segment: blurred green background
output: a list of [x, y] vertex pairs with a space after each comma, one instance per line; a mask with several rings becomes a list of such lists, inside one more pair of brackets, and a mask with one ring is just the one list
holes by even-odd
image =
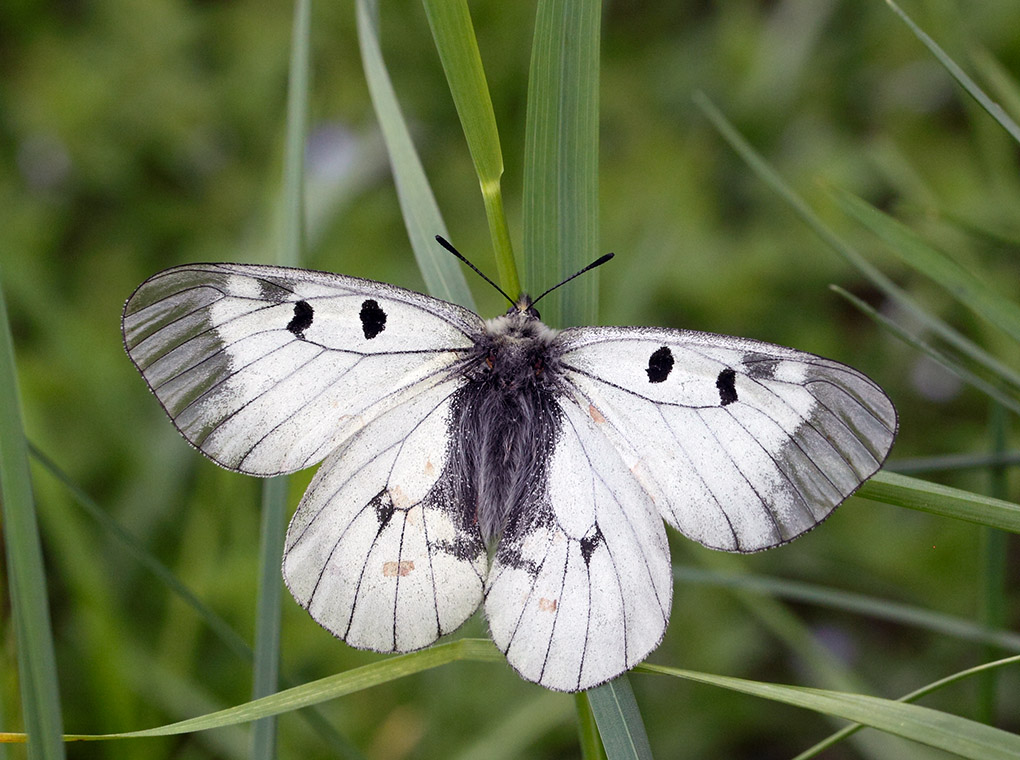
[[[601, 250], [619, 254], [601, 273], [603, 323], [652, 324], [745, 335], [822, 354], [863, 369], [887, 389], [900, 410], [901, 433], [892, 459], [989, 450], [989, 403], [877, 329], [826, 287], [835, 282], [881, 308], [876, 292], [822, 244], [729, 149], [690, 100], [702, 89], [823, 216], [920, 301], [1001, 356], [1008, 345], [926, 281], [903, 269], [833, 207], [823, 186], [842, 186], [897, 216], [1016, 299], [1020, 294], [1020, 190], [1016, 145], [977, 108], [882, 1], [671, 2], [607, 2], [603, 19], [601, 111]], [[189, 261], [271, 261], [280, 181], [291, 5], [258, 0], [182, 3], [165, 0], [72, 0], [43, 4], [17, 1], [0, 4], [0, 274], [14, 325], [27, 430], [32, 441], [250, 641], [254, 610], [260, 483], [216, 468], [178, 437], [122, 351], [119, 312], [134, 287], [157, 270]], [[150, 727], [244, 701], [250, 696], [250, 671], [112, 537], [87, 517], [49, 471], [33, 470], [47, 561], [66, 731], [94, 733]], [[304, 265], [420, 288], [361, 69], [351, 3], [318, 3], [313, 10], [313, 82], [308, 157], [309, 247]], [[369, 758], [456, 757], [495, 742], [487, 757], [571, 757], [577, 753], [572, 700], [520, 681], [505, 665], [457, 664], [325, 705], [322, 712]], [[852, 499], [821, 529], [778, 551], [732, 559], [736, 566], [974, 618], [978, 528], [879, 504]], [[385, 59], [455, 244], [491, 273], [488, 231], [476, 180], [421, 5], [383, 1], [381, 31]], [[697, 685], [639, 674], [631, 678], [658, 758], [788, 758], [832, 729], [817, 715]], [[803, 658], [734, 596], [715, 587], [677, 583], [672, 624], [654, 662], [763, 680], [817, 685]], [[785, 606], [871, 693], [893, 697], [985, 658], [979, 646], [807, 605]], [[534, 5], [491, 1], [470, 4], [504, 148], [507, 213], [519, 248], [524, 118]], [[1013, 0], [913, 0], [904, 8], [1018, 118], [1016, 79], [1020, 70], [1020, 5]], [[286, 597], [282, 669], [300, 682], [377, 659], [334, 640]], [[227, 758], [247, 756], [247, 728], [70, 748], [74, 757]], [[6, 597], [0, 595], [0, 729], [19, 725], [13, 642]], [[329, 756], [321, 739], [297, 716], [280, 721], [280, 757]], [[1019, 731], [1020, 678], [1007, 672], [1000, 681], [1000, 726]], [[973, 716], [976, 687], [964, 683], [925, 703]], [[698, 566], [719, 557], [673, 535], [674, 563]], [[987, 471], [931, 476], [967, 489], [987, 491]], [[1016, 628], [1018, 566], [1015, 540], [1010, 547], [1008, 618]], [[484, 317], [504, 310], [500, 297], [471, 280]], [[890, 740], [898, 758], [943, 756]], [[312, 473], [292, 478], [294, 505]], [[484, 636], [484, 623], [475, 617], [464, 631]], [[858, 757], [849, 745], [826, 757]]]

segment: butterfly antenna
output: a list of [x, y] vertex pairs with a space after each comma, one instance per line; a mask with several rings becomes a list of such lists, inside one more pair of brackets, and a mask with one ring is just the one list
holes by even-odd
[[536, 303], [544, 297], [561, 286], [569, 282], [579, 276], [589, 271], [606, 263], [614, 257], [614, 253], [607, 253], [575, 273], [547, 290], [533, 300], [532, 304]]
[[501, 294], [512, 304], [516, 303], [514, 299], [510, 297], [493, 281], [464, 256], [450, 243], [440, 235], [435, 235], [436, 241], [461, 261], [468, 266]]

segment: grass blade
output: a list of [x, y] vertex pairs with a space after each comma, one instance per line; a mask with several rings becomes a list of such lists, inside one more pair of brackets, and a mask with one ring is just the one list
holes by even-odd
[[983, 109], [990, 115], [1020, 144], [1020, 126], [1010, 118], [1000, 106], [989, 98], [983, 91], [949, 56], [934, 40], [930, 37], [892, 0], [885, 0], [891, 9], [905, 22], [914, 34], [929, 50], [939, 61], [953, 77]]
[[[286, 521], [288, 478], [284, 476], [268, 479], [262, 486], [262, 516], [260, 528], [259, 573], [257, 596], [252, 697], [256, 699], [277, 692], [279, 679], [281, 614], [282, 597], [280, 571]], [[252, 738], [252, 757], [270, 760], [276, 756], [276, 723], [274, 717], [255, 722]]]
[[501, 286], [512, 297], [520, 293], [521, 289], [514, 258], [502, 200], [501, 179], [504, 167], [495, 118], [481, 59], [466, 0], [424, 0], [425, 10], [462, 126], [479, 181], [488, 220]]
[[588, 694], [583, 691], [574, 695], [579, 737], [579, 744], [583, 760], [606, 760], [606, 754], [602, 744]]
[[93, 741], [120, 738], [133, 738], [176, 735], [239, 724], [311, 706], [460, 660], [503, 662], [504, 658], [491, 641], [480, 639], [461, 639], [408, 654], [399, 655], [294, 687], [262, 698], [211, 713], [155, 728], [123, 733], [99, 735], [76, 734], [65, 737], [69, 740]]
[[30, 739], [29, 759], [54, 760], [65, 756], [61, 735], [62, 721], [54, 646], [41, 544], [31, 485], [27, 443], [24, 436], [13, 341], [0, 279], [0, 514], [6, 552], [10, 602], [12, 610], [22, 708], [27, 735]]
[[355, 0], [359, 44], [370, 94], [388, 152], [403, 216], [416, 260], [421, 270], [428, 292], [435, 297], [453, 302], [474, 310], [474, 302], [459, 263], [435, 242], [436, 234], [450, 237], [410, 136], [383, 60], [377, 32], [374, 0]]
[[967, 357], [1011, 385], [1020, 388], [1020, 373], [1004, 364], [966, 337], [921, 307], [904, 291], [852, 247], [836, 235], [810, 207], [750, 145], [707, 97], [699, 92], [694, 95], [695, 103], [710, 120], [715, 128], [756, 174], [789, 204], [796, 214], [829, 246], [922, 327], [932, 332]]
[[[592, 2], [539, 0], [537, 12], [528, 91], [523, 198], [524, 266], [526, 284], [535, 292], [546, 289], [582, 268], [598, 255], [598, 107], [599, 37], [601, 4]], [[558, 327], [574, 324], [593, 324], [597, 315], [597, 274], [590, 273], [568, 287], [555, 291], [543, 300], [541, 310], [548, 323]]]
[[807, 687], [780, 685], [652, 665], [641, 665], [638, 670], [674, 676], [784, 703], [849, 720], [974, 760], [1015, 760], [1020, 754], [1020, 736], [951, 714], [920, 706], [861, 694], [854, 694]]
[[[1020, 656], [1015, 656], [983, 664], [956, 673], [929, 684], [902, 697], [896, 701], [905, 702], [913, 702], [928, 694], [964, 679], [974, 675], [986, 675], [994, 672], [999, 668], [1020, 663]], [[836, 732], [820, 742], [796, 756], [793, 760], [806, 760], [816, 756], [821, 752], [855, 733], [865, 726], [855, 723]]]
[[[308, 108], [311, 0], [295, 0], [288, 88], [286, 141], [283, 184], [283, 213], [282, 236], [278, 250], [279, 263], [296, 267], [302, 260], [305, 238], [305, 204], [304, 171]], [[256, 611], [252, 696], [256, 699], [276, 692], [279, 684], [281, 610], [282, 600], [280, 570], [282, 559], [289, 479], [284, 476], [266, 480], [262, 487], [259, 563]], [[276, 756], [276, 719], [271, 717], [256, 722], [253, 727], [251, 757], [255, 760], [270, 760]]]
[[613, 680], [587, 692], [588, 699], [600, 733], [607, 758], [614, 760], [626, 758], [645, 759], [653, 758], [642, 718], [626, 673]]
[[[525, 149], [524, 192], [524, 263], [529, 285], [536, 289], [550, 287], [587, 265], [598, 251], [598, 99], [601, 4], [576, 0], [565, 2], [540, 0], [537, 10], [529, 80]], [[589, 703], [608, 757], [651, 757], [644, 725], [624, 676], [589, 692]], [[594, 324], [597, 317], [597, 278], [593, 272], [564, 289], [556, 290], [543, 302], [542, 310], [551, 325]]]
[[1020, 534], [1020, 505], [1013, 503], [881, 470], [862, 486], [855, 495], [859, 497], [961, 520]]
[[847, 300], [860, 311], [878, 323], [895, 336], [917, 350], [923, 353], [968, 384], [987, 395], [1015, 413], [1020, 414], [1020, 400], [1010, 393], [1011, 389], [1004, 389], [981, 377], [905, 328], [894, 322], [862, 300], [835, 285], [830, 288]]
[[889, 247], [902, 261], [939, 284], [957, 300], [1020, 343], [1020, 306], [996, 293], [984, 282], [946, 254], [931, 247], [911, 229], [845, 190], [835, 189], [831, 195], [844, 211], [866, 226], [887, 243]]

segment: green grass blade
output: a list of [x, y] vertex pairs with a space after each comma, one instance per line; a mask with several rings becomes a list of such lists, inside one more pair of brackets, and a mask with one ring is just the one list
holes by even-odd
[[860, 299], [835, 285], [830, 288], [848, 301], [864, 314], [878, 323], [895, 336], [912, 347], [926, 355], [962, 380], [998, 402], [1015, 413], [1020, 414], [1020, 403], [1012, 389], [1002, 388], [971, 371], [960, 363], [928, 343], [915, 333], [896, 323]]
[[[574, 1], [540, 0], [537, 11], [528, 93], [523, 194], [524, 268], [526, 286], [533, 294], [552, 286], [583, 267], [599, 255], [598, 216], [598, 108], [600, 3]], [[546, 321], [554, 326], [593, 323], [597, 315], [597, 277], [594, 272], [549, 295], [540, 306]]]
[[408, 654], [393, 656], [377, 662], [297, 686], [275, 694], [215, 712], [155, 728], [114, 734], [97, 735], [69, 734], [66, 739], [84, 741], [176, 735], [240, 724], [318, 704], [459, 660], [490, 662], [503, 662], [504, 658], [491, 641], [482, 639], [461, 639]]
[[943, 635], [1014, 651], [1020, 651], [1020, 634], [998, 627], [990, 627], [976, 623], [968, 619], [931, 611], [924, 608], [824, 586], [780, 578], [737, 572], [713, 571], [695, 567], [674, 565], [672, 572], [677, 583], [694, 583], [729, 588], [738, 588], [749, 592], [870, 617]]
[[856, 496], [933, 514], [961, 520], [1020, 534], [1020, 505], [1013, 503], [881, 470], [856, 492]]
[[1007, 110], [1015, 115], [1020, 113], [1020, 83], [1015, 79], [1015, 74], [1001, 62], [995, 58], [987, 48], [977, 46], [971, 52], [971, 57], [975, 66]]
[[[281, 613], [282, 597], [280, 572], [285, 532], [288, 477], [270, 478], [264, 482], [262, 490], [262, 516], [260, 528], [259, 570], [256, 613], [252, 698], [256, 699], [277, 692], [279, 680]], [[276, 718], [268, 718], [256, 722], [253, 728], [251, 757], [270, 760], [276, 756]]]
[[942, 286], [957, 300], [1020, 343], [1020, 306], [995, 292], [977, 276], [944, 253], [933, 248], [911, 229], [845, 190], [835, 189], [831, 194], [843, 210], [863, 224], [887, 243], [890, 249], [905, 263]]
[[496, 121], [479, 51], [466, 0], [424, 0], [426, 13], [462, 126], [479, 181], [488, 220], [501, 286], [506, 293], [514, 297], [521, 291], [502, 199], [501, 180], [504, 168]]
[[[306, 144], [309, 80], [311, 0], [295, 0], [288, 88], [286, 137], [283, 184], [283, 221], [278, 256], [279, 264], [296, 266], [302, 261], [305, 241], [305, 190], [304, 169]], [[276, 692], [279, 686], [280, 641], [282, 595], [280, 577], [287, 509], [288, 477], [266, 479], [262, 487], [258, 585], [257, 590], [252, 696], [256, 699]], [[271, 717], [256, 722], [253, 727], [251, 757], [255, 760], [272, 760], [276, 755], [276, 719]]]
[[861, 694], [855, 694], [805, 687], [756, 682], [743, 679], [645, 664], [637, 667], [639, 671], [663, 674], [716, 686], [846, 719], [974, 760], [1016, 760], [1020, 755], [1020, 736], [951, 714], [929, 708]]
[[[898, 702], [913, 702], [926, 695], [974, 675], [984, 675], [994, 672], [1000, 668], [1020, 663], [1020, 655], [982, 664], [956, 673], [931, 683], [900, 698]], [[855, 723], [840, 730], [796, 756], [793, 760], [808, 760], [815, 757], [823, 751], [852, 735], [864, 727], [859, 723]]]
[[574, 694], [575, 704], [575, 711], [577, 718], [580, 750], [583, 760], [606, 760], [606, 754], [602, 744], [588, 694], [584, 692]]
[[32, 760], [54, 760], [65, 756], [62, 740], [62, 716], [43, 557], [29, 469], [27, 443], [24, 436], [13, 341], [0, 277], [0, 514], [7, 561], [8, 590], [13, 620], [22, 710], [27, 735], [30, 739], [28, 756]]
[[981, 89], [949, 56], [934, 40], [930, 37], [892, 0], [885, 0], [891, 9], [905, 22], [914, 34], [929, 50], [939, 61], [943, 66], [985, 111], [989, 114], [1020, 144], [1020, 126], [1008, 116], [1002, 108], [988, 97]]
[[840, 256], [872, 283], [922, 328], [929, 330], [964, 355], [1004, 381], [1020, 389], [1020, 373], [1004, 364], [972, 341], [920, 306], [907, 294], [851, 246], [842, 240], [781, 177], [775, 169], [756, 152], [704, 93], [695, 93], [694, 101], [721, 135], [759, 177], [786, 201], [803, 222]]
[[587, 692], [588, 699], [598, 727], [607, 758], [617, 760], [626, 758], [647, 759], [653, 758], [642, 718], [626, 673], [613, 680]]
[[474, 302], [458, 261], [439, 246], [434, 239], [437, 234], [449, 238], [448, 232], [412, 141], [382, 57], [378, 36], [374, 0], [355, 0], [359, 45], [370, 94], [388, 152], [403, 216], [413, 250], [428, 291], [433, 296], [474, 309]]

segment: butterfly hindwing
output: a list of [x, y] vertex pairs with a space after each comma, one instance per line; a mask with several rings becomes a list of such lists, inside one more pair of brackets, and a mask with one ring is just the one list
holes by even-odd
[[453, 378], [437, 382], [411, 399], [378, 416], [324, 462], [297, 509], [286, 538], [283, 574], [291, 593], [319, 624], [354, 646], [380, 651], [409, 651], [429, 645], [441, 635], [457, 628], [480, 605], [487, 558], [473, 510], [458, 501], [448, 473], [450, 397], [461, 381]]
[[847, 366], [803, 352], [746, 339], [669, 329], [596, 327], [566, 330], [559, 336], [566, 379], [588, 403], [592, 417], [651, 495], [664, 518], [684, 534], [710, 547], [731, 551], [756, 551], [785, 543], [816, 525], [880, 467], [891, 446], [897, 427], [895, 408], [880, 388], [863, 374]]
[[589, 688], [612, 678], [642, 660], [661, 641], [669, 615], [672, 587], [668, 548], [663, 523], [649, 497], [607, 439], [601, 435], [586, 411], [564, 398], [560, 422], [549, 457], [545, 480], [534, 492], [533, 501], [520, 507], [511, 517], [500, 539], [487, 582], [485, 608], [493, 639], [521, 676], [553, 689], [572, 691]]
[[137, 289], [124, 308], [123, 331], [128, 353], [183, 436], [221, 466], [262, 476], [294, 471], [317, 463], [374, 415], [416, 392], [414, 385], [454, 363], [481, 328], [480, 317], [457, 306], [386, 284], [322, 272], [257, 265], [199, 264], [173, 268], [153, 276]]

